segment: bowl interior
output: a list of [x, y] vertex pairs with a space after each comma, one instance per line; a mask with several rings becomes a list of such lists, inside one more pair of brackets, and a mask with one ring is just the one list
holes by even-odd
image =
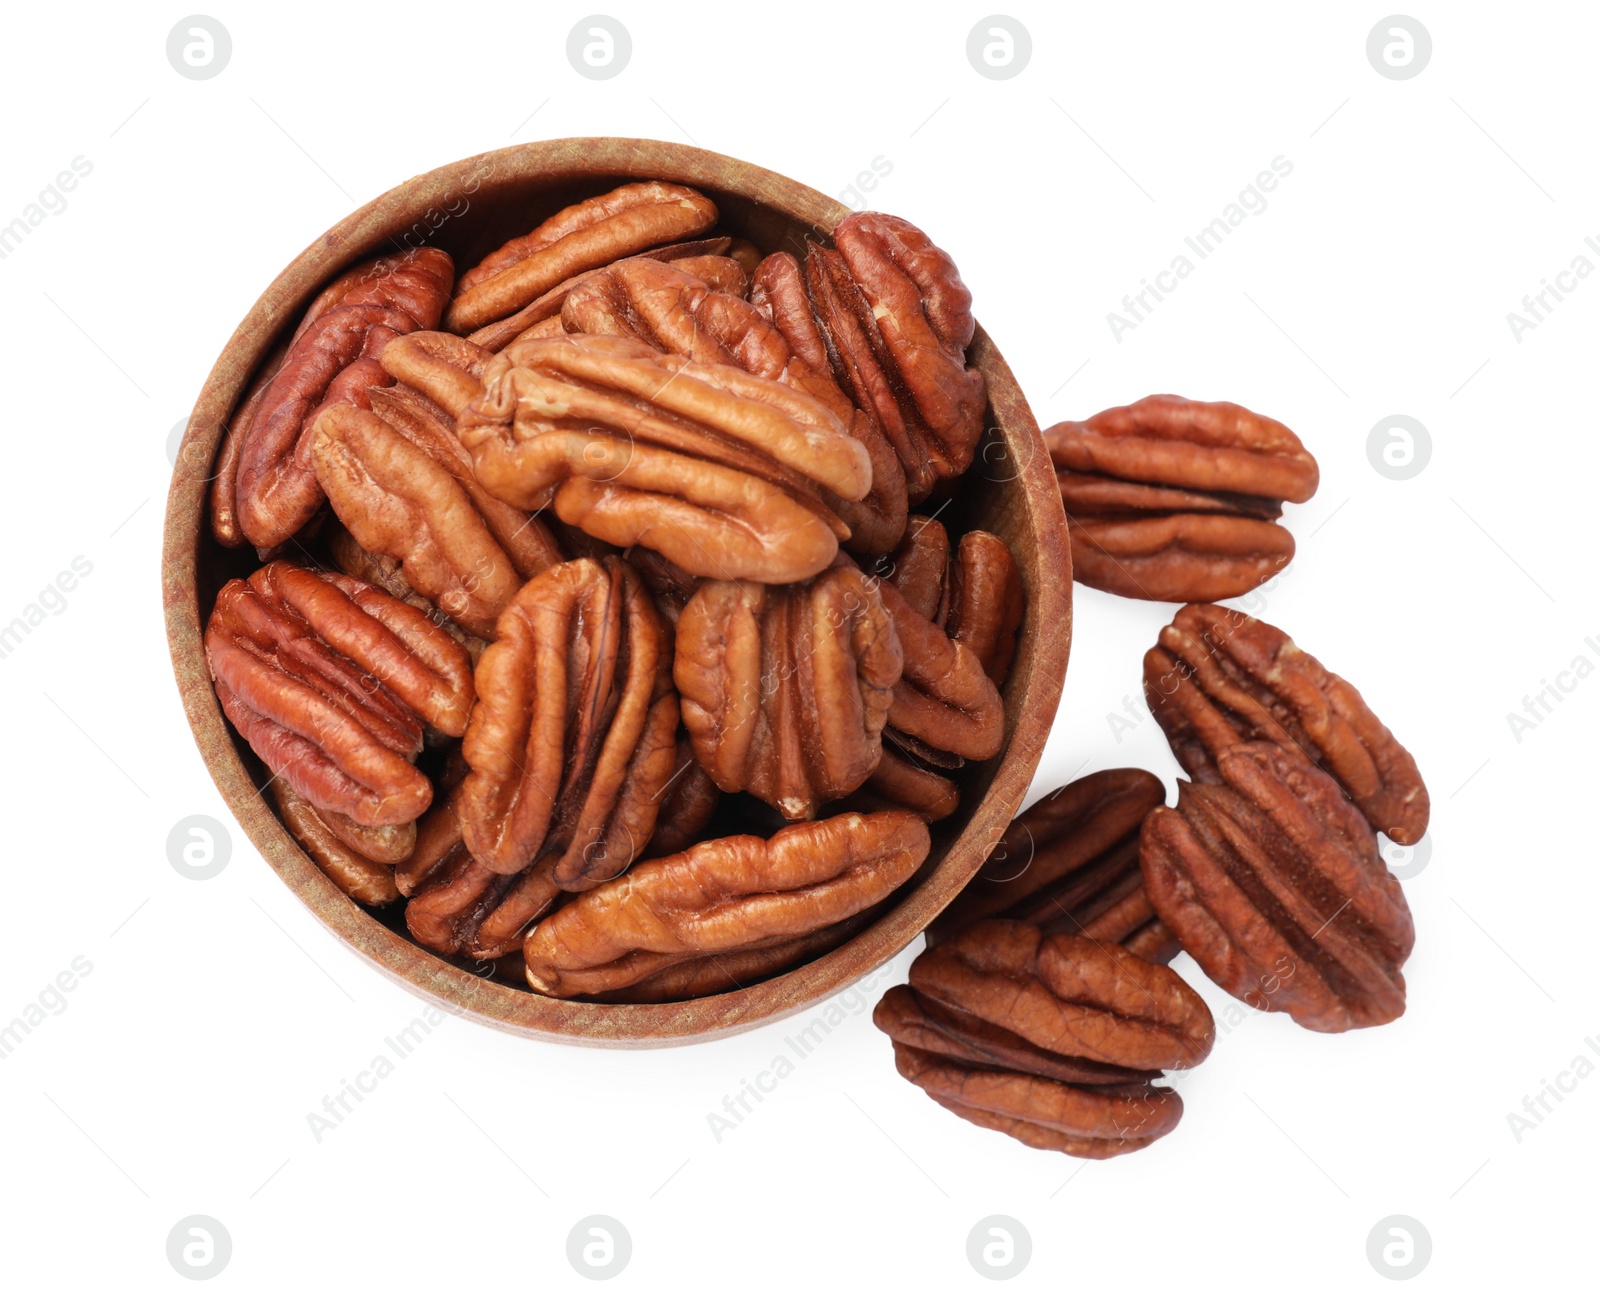
[[1052, 469], [1035, 421], [1003, 358], [980, 327], [968, 358], [986, 376], [990, 401], [984, 441], [960, 493], [936, 508], [954, 534], [978, 526], [1005, 538], [1016, 559], [1027, 599], [1023, 627], [1006, 688], [1007, 743], [999, 757], [960, 770], [961, 810], [934, 827], [930, 859], [877, 920], [848, 943], [804, 966], [750, 987], [697, 1000], [665, 1005], [595, 1005], [549, 999], [423, 949], [405, 934], [402, 904], [374, 914], [346, 898], [304, 854], [259, 793], [268, 771], [222, 718], [205, 666], [200, 631], [222, 584], [258, 566], [252, 550], [226, 550], [211, 538], [205, 495], [223, 427], [253, 373], [324, 283], [359, 259], [426, 243], [450, 251], [460, 271], [561, 208], [630, 180], [659, 179], [691, 184], [715, 199], [721, 215], [718, 231], [750, 239], [764, 254], [785, 249], [802, 256], [808, 239], [822, 240], [849, 210], [818, 192], [762, 168], [706, 151], [652, 141], [589, 139], [538, 143], [470, 158], [406, 182], [345, 219], [305, 250], [272, 284], [233, 335], [213, 369], [191, 416], [169, 494], [164, 555], [164, 587], [171, 651], [184, 705], [209, 769], [240, 823], [280, 876], [325, 924], [390, 975], [448, 1010], [523, 1034], [593, 1044], [646, 1045], [717, 1036], [802, 1010], [876, 967], [906, 946], [975, 872], [1017, 809], [1039, 759], [1060, 695], [1071, 634], [1071, 572], [1065, 521]]

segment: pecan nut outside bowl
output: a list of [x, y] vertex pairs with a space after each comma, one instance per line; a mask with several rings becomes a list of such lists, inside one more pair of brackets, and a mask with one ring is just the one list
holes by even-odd
[[1054, 470], [1036, 421], [1008, 365], [980, 326], [967, 353], [989, 387], [984, 439], [944, 521], [1001, 535], [1015, 554], [1027, 604], [1015, 659], [1005, 690], [1006, 742], [999, 755], [961, 770], [962, 808], [933, 827], [933, 848], [926, 862], [875, 921], [843, 945], [789, 972], [743, 989], [672, 1004], [604, 1004], [558, 1000], [478, 975], [434, 955], [408, 938], [400, 911], [375, 914], [349, 900], [306, 855], [258, 789], [265, 781], [263, 767], [225, 720], [207, 671], [201, 632], [221, 586], [255, 566], [249, 550], [226, 550], [213, 540], [206, 513], [209, 480], [225, 426], [259, 366], [325, 284], [362, 259], [424, 243], [444, 248], [466, 267], [562, 207], [632, 180], [657, 179], [694, 186], [717, 202], [722, 230], [751, 240], [764, 251], [803, 252], [807, 238], [823, 240], [850, 209], [808, 186], [731, 157], [671, 143], [619, 138], [575, 138], [532, 143], [471, 157], [409, 180], [346, 217], [297, 256], [257, 301], [219, 355], [192, 410], [169, 491], [164, 532], [163, 593], [168, 639], [180, 694], [203, 758], [236, 819], [278, 875], [335, 935], [416, 994], [452, 1013], [528, 1037], [601, 1046], [641, 1047], [720, 1037], [802, 1011], [851, 984], [907, 946], [974, 875], [1013, 818], [1035, 771], [1061, 695], [1071, 638], [1071, 569], [1067, 528]]

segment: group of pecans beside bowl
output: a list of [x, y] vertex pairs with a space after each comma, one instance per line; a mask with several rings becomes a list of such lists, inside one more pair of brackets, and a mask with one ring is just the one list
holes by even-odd
[[798, 257], [719, 232], [716, 203], [683, 184], [634, 182], [563, 209], [459, 275], [445, 251], [426, 246], [357, 265], [326, 286], [249, 386], [222, 439], [210, 498], [211, 530], [224, 547], [255, 550], [261, 565], [220, 589], [204, 635], [208, 664], [224, 713], [266, 766], [281, 819], [321, 869], [354, 900], [374, 908], [401, 903], [411, 937], [442, 956], [551, 996], [614, 1003], [680, 1001], [750, 984], [830, 950], [862, 929], [929, 856], [931, 823], [958, 809], [958, 768], [999, 754], [1004, 736], [1003, 686], [1023, 617], [1022, 581], [1005, 541], [978, 529], [953, 538], [932, 515], [959, 494], [985, 426], [985, 380], [965, 359], [976, 325], [956, 265], [916, 227], [891, 215], [855, 213]]
[[1186, 774], [1172, 808], [1156, 775], [1137, 769], [1107, 769], [1055, 790], [1017, 818], [975, 878], [928, 931], [928, 948], [876, 1008], [875, 1023], [892, 1038], [898, 1071], [960, 1117], [1033, 1146], [1098, 1159], [1135, 1150], [1173, 1130], [1183, 1110], [1179, 1094], [1158, 1084], [1163, 1070], [1190, 1068], [1208, 1056], [1216, 1034], [1209, 1008], [1167, 964], [1182, 950], [1222, 989], [1256, 1010], [1287, 1012], [1298, 1025], [1325, 1033], [1383, 1024], [1402, 1015], [1414, 924], [1399, 884], [1380, 856], [1377, 832], [1402, 846], [1418, 843], [1427, 829], [1429, 798], [1415, 761], [1349, 684], [1272, 626], [1210, 600], [1244, 594], [1277, 573], [1293, 554], [1293, 538], [1275, 521], [1285, 500], [1304, 502], [1316, 488], [1319, 469], [1289, 428], [1235, 405], [1156, 396], [1045, 432], [1067, 510], [1075, 575], [1115, 594], [1185, 603], [1144, 658], [1144, 696]]
[[[225, 547], [253, 547], [263, 565], [219, 591], [204, 640], [222, 709], [266, 766], [281, 818], [312, 859], [354, 900], [377, 909], [401, 902], [411, 936], [439, 955], [559, 998], [644, 1003], [684, 1000], [747, 985], [819, 956], [864, 928], [929, 855], [931, 824], [959, 808], [957, 769], [1003, 748], [1003, 687], [1023, 620], [1023, 584], [1004, 540], [979, 529], [952, 536], [935, 516], [960, 490], [984, 429], [985, 385], [964, 354], [975, 330], [968, 294], [951, 259], [908, 221], [858, 212], [798, 258], [719, 233], [713, 200], [681, 184], [634, 182], [560, 211], [458, 277], [449, 254], [430, 246], [360, 264], [327, 286], [254, 380], [226, 430], [212, 485], [211, 529]], [[1274, 628], [1212, 601], [1244, 594], [1283, 568], [1294, 546], [1278, 515], [1316, 490], [1318, 466], [1289, 428], [1237, 405], [1154, 396], [1045, 433], [1066, 509], [1076, 578], [1116, 594], [1186, 603], [1145, 658], [1145, 695], [1186, 773], [1173, 809], [1153, 773], [1109, 769], [1056, 790], [1020, 816], [875, 1014], [904, 1076], [961, 1117], [1040, 1147], [1099, 1158], [1142, 1147], [1174, 1128], [1183, 1106], [1160, 1073], [1203, 1061], [1216, 1034], [1206, 1003], [1166, 964], [1182, 949], [1229, 994], [1320, 1031], [1383, 1023], [1401, 1014], [1412, 920], [1374, 834], [1414, 844], [1426, 829], [1429, 802], [1415, 763], [1351, 688]]]

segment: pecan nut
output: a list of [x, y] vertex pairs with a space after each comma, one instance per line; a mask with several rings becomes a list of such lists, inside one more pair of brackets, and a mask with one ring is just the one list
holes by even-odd
[[1145, 695], [1180, 764], [1197, 782], [1219, 782], [1215, 761], [1222, 751], [1244, 742], [1271, 741], [1295, 749], [1335, 778], [1373, 827], [1400, 844], [1415, 844], [1426, 832], [1431, 801], [1415, 761], [1347, 681], [1322, 666], [1279, 629], [1233, 609], [1192, 603], [1179, 611], [1144, 658]]
[[[703, 364], [660, 353], [630, 338], [566, 335], [515, 343], [486, 362], [480, 396], [456, 407], [462, 443], [472, 452], [478, 478], [493, 495], [517, 507], [536, 510], [551, 499], [561, 520], [622, 549], [638, 544], [658, 551], [694, 575], [784, 583], [813, 576], [829, 564], [849, 529], [829, 511], [818, 493], [824, 488], [843, 498], [861, 498], [870, 487], [870, 458], [831, 411], [805, 393], [727, 365]], [[428, 342], [406, 337], [385, 352], [385, 364], [449, 408], [470, 381], [462, 371], [422, 354]]]
[[703, 234], [717, 222], [717, 208], [709, 198], [685, 186], [655, 181], [628, 184], [560, 210], [528, 234], [512, 240], [462, 275], [445, 321], [449, 330], [462, 335], [516, 312], [559, 283], [579, 273], [655, 247]]
[[961, 474], [969, 465], [983, 426], [987, 390], [980, 372], [965, 365], [965, 350], [975, 331], [970, 296], [952, 260], [917, 227], [897, 217], [863, 211], [847, 217], [833, 231], [836, 251], [812, 244], [806, 258], [807, 286], [814, 314], [823, 331], [835, 377], [860, 407], [870, 412], [903, 463], [911, 502], [925, 498], [937, 480]]
[[938, 1102], [976, 1124], [1005, 1132], [1029, 1145], [1089, 1157], [1107, 1157], [1140, 1148], [1174, 1128], [1183, 1108], [1176, 1094], [1153, 1084], [1162, 1069], [1194, 1067], [1208, 1055], [1214, 1039], [1214, 1022], [1202, 999], [1171, 970], [1140, 959], [1120, 947], [1062, 933], [1047, 935], [1029, 923], [989, 920], [975, 923], [917, 957], [906, 987], [895, 987], [876, 1008], [873, 1021], [895, 1041], [897, 1068]]
[[653, 832], [663, 790], [673, 774], [679, 706], [671, 681], [671, 637], [637, 575], [618, 558], [601, 563], [582, 558], [552, 568], [526, 584], [499, 618], [496, 639], [479, 659], [475, 675], [478, 697], [461, 747], [470, 771], [463, 782], [460, 815], [466, 846], [482, 865], [500, 875], [518, 874], [541, 856], [556, 855], [551, 871], [557, 886], [578, 891], [620, 874], [642, 850]]
[[539, 919], [563, 893], [553, 878], [553, 855], [513, 875], [499, 874], [485, 867], [463, 850], [434, 870], [406, 904], [405, 917], [408, 930], [423, 945], [439, 953], [490, 961], [518, 950], [530, 925]]
[[533, 927], [523, 948], [528, 983], [537, 991], [557, 997], [600, 994], [630, 986], [677, 963], [730, 951], [775, 945], [845, 920], [877, 903], [907, 880], [925, 860], [931, 842], [925, 824], [910, 813], [847, 814], [784, 828], [768, 840], [746, 835], [704, 842], [682, 853], [637, 865], [629, 874], [583, 894]]
[[270, 770], [320, 811], [335, 811], [369, 828], [415, 820], [432, 800], [431, 783], [411, 762], [422, 747], [425, 725], [450, 736], [462, 734], [473, 697], [472, 674], [466, 650], [416, 609], [345, 575], [314, 573], [279, 560], [260, 569], [247, 580], [232, 580], [220, 591], [206, 630], [206, 657], [224, 712]]
[[397, 846], [406, 848], [400, 851], [401, 859], [413, 848], [416, 832], [414, 823], [398, 828], [364, 829], [343, 815], [337, 829], [332, 811], [321, 813], [280, 778], [269, 784], [283, 821], [310, 858], [339, 889], [359, 903], [378, 907], [393, 902], [401, 897], [395, 882], [395, 860], [376, 858], [372, 852], [392, 855]]
[[448, 253], [421, 247], [385, 263], [384, 272], [357, 277], [330, 302], [318, 299], [291, 343], [282, 363], [263, 392], [238, 446], [233, 521], [244, 538], [264, 551], [285, 543], [312, 519], [324, 499], [303, 447], [304, 435], [322, 409], [342, 404], [366, 405], [368, 387], [386, 385], [390, 380], [376, 359], [390, 340], [416, 330], [435, 328], [448, 295], [453, 267]]
[[1300, 1026], [1328, 1033], [1385, 1023], [1404, 1013], [1405, 989], [1401, 968], [1411, 951], [1414, 937], [1411, 915], [1398, 883], [1381, 862], [1373, 832], [1333, 780], [1292, 750], [1272, 743], [1242, 743], [1216, 756], [1217, 784], [1180, 782], [1177, 809], [1157, 808], [1144, 820], [1140, 860], [1147, 892], [1157, 914], [1211, 979], [1240, 1000], [1265, 1011], [1287, 1011]]
[[699, 763], [723, 792], [749, 791], [791, 819], [811, 819], [819, 804], [856, 790], [879, 760], [881, 734], [903, 666], [898, 634], [871, 582], [858, 570], [837, 565], [809, 582], [774, 588], [753, 582], [703, 581], [678, 621], [674, 676], [682, 701], [683, 720]]
[[1287, 564], [1294, 554], [1294, 538], [1276, 522], [1284, 502], [1304, 503], [1315, 492], [1320, 474], [1315, 460], [1286, 425], [1229, 402], [1198, 402], [1164, 394], [1103, 411], [1085, 422], [1062, 422], [1045, 431], [1069, 520], [1075, 577], [1086, 584], [1124, 596], [1173, 601], [1208, 600], [1240, 595], [1262, 583]]
[[906, 514], [903, 475], [891, 449], [864, 413], [854, 408], [825, 368], [816, 368], [791, 348], [780, 327], [741, 294], [718, 290], [689, 271], [701, 259], [688, 259], [671, 264], [648, 258], [633, 258], [595, 272], [569, 292], [561, 316], [566, 332], [629, 337], [651, 346], [701, 363], [734, 365], [760, 377], [794, 387], [827, 405], [870, 454], [873, 487], [863, 500], [847, 500], [825, 490], [822, 499], [851, 529], [846, 545], [852, 552], [878, 554], [892, 548], [903, 528]]
[[1164, 788], [1158, 777], [1139, 769], [1111, 769], [1088, 775], [1046, 795], [1014, 820], [967, 887], [936, 920], [929, 932], [936, 937], [956, 931], [979, 919], [998, 918], [1034, 923], [1046, 934], [1058, 931], [1125, 947], [1150, 962], [1167, 963], [1178, 951], [1177, 944], [1155, 913], [1144, 891], [1139, 860], [1139, 830], [1148, 813], [1165, 802]]
[[679, 853], [699, 840], [719, 805], [720, 791], [695, 756], [692, 743], [687, 733], [680, 729], [674, 757], [675, 771], [663, 795], [653, 834], [642, 855], [648, 859]]

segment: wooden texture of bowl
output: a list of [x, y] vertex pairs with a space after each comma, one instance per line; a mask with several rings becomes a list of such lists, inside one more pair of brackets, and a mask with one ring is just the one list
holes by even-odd
[[598, 1045], [644, 1046], [718, 1037], [800, 1011], [849, 985], [902, 950], [971, 878], [1016, 812], [1034, 773], [1060, 699], [1071, 636], [1071, 568], [1063, 507], [1037, 423], [1002, 356], [980, 327], [968, 354], [989, 385], [988, 432], [962, 491], [942, 516], [956, 530], [978, 525], [1005, 538], [1016, 558], [1027, 597], [1024, 625], [1005, 690], [1007, 742], [1000, 756], [961, 771], [962, 807], [953, 818], [935, 826], [930, 860], [877, 921], [844, 945], [788, 973], [737, 991], [666, 1005], [601, 1005], [561, 1001], [475, 975], [412, 942], [392, 905], [388, 920], [348, 900], [308, 858], [259, 793], [261, 763], [225, 721], [208, 676], [201, 631], [220, 586], [256, 565], [252, 551], [226, 551], [210, 537], [206, 487], [225, 423], [258, 365], [327, 281], [362, 258], [426, 242], [451, 252], [459, 272], [567, 204], [630, 180], [659, 179], [693, 185], [717, 201], [722, 230], [751, 239], [764, 253], [785, 249], [803, 255], [806, 238], [824, 238], [849, 209], [809, 187], [731, 157], [659, 141], [583, 138], [533, 143], [473, 157], [408, 180], [344, 219], [293, 260], [258, 300], [219, 355], [193, 408], [169, 493], [164, 536], [163, 589], [168, 639], [182, 700], [205, 762], [236, 819], [281, 878], [330, 930], [400, 983], [447, 1010], [524, 1036]]

